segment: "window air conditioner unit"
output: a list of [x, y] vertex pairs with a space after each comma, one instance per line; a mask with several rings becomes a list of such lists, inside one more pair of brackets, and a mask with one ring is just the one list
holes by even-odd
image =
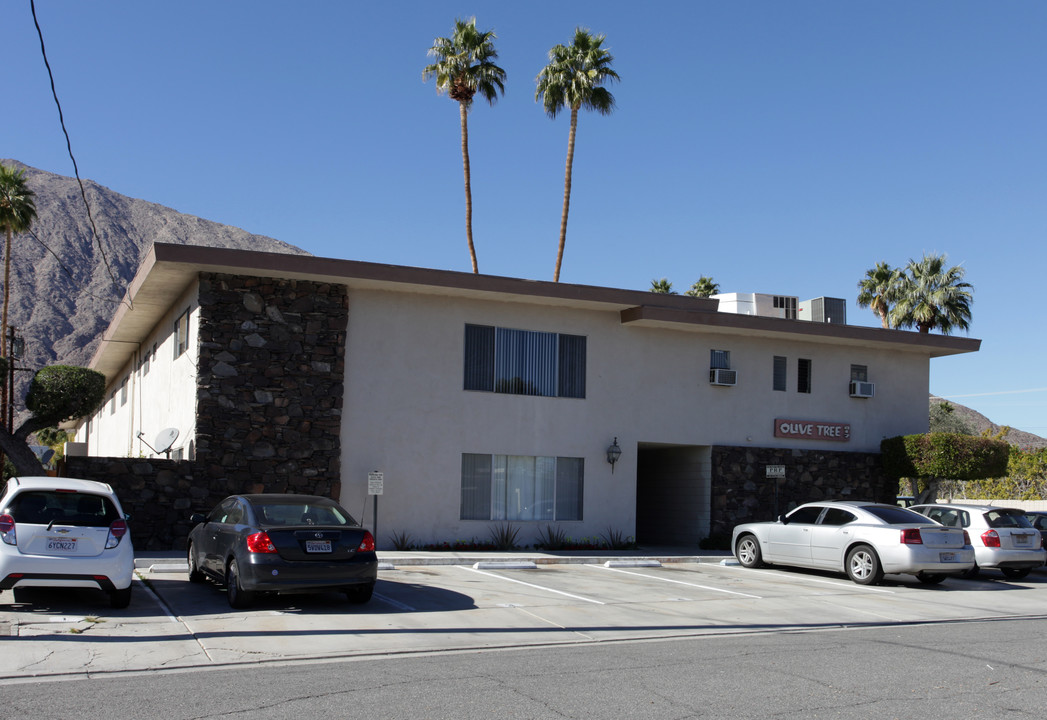
[[710, 370], [709, 380], [710, 384], [722, 386], [734, 386], [737, 382], [737, 371], [728, 369], [716, 368]]
[[856, 398], [870, 398], [874, 396], [875, 385], [872, 383], [856, 381], [852, 381], [850, 384], [850, 396]]

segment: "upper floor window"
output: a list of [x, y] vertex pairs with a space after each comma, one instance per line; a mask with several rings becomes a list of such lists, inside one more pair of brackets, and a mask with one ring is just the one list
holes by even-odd
[[774, 356], [773, 361], [773, 390], [778, 391], [784, 391], [788, 388], [786, 386], [787, 380], [787, 358], [783, 356]]
[[850, 381], [855, 382], [868, 382], [868, 368], [864, 365], [858, 365], [852, 364], [850, 367]]
[[812, 381], [812, 361], [808, 359], [799, 358], [798, 363], [797, 392], [802, 393], [811, 393]]
[[122, 406], [126, 405], [128, 397], [128, 377], [125, 377], [122, 381], [120, 387], [120, 405]]
[[187, 309], [175, 320], [174, 333], [174, 358], [177, 358], [187, 350], [188, 346], [189, 324], [189, 309]]
[[730, 369], [730, 351], [724, 350], [710, 350], [710, 369]]
[[474, 325], [465, 325], [464, 389], [526, 395], [585, 398], [586, 338], [582, 336], [520, 330]]

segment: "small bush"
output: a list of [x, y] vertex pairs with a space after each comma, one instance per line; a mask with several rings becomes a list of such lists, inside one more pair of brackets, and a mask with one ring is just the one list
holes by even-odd
[[536, 547], [547, 550], [561, 550], [565, 549], [570, 540], [563, 529], [547, 525], [545, 530], [539, 530]]
[[490, 537], [495, 550], [502, 551], [514, 550], [518, 548], [516, 541], [519, 533], [519, 528], [515, 526], [510, 522], [493, 526], [489, 529]]
[[414, 549], [415, 545], [413, 539], [409, 533], [396, 531], [392, 533], [392, 540], [394, 548], [399, 551], [408, 551]]
[[635, 549], [637, 545], [633, 536], [624, 536], [622, 532], [609, 527], [605, 535], [600, 536], [606, 547], [615, 550], [628, 550]]

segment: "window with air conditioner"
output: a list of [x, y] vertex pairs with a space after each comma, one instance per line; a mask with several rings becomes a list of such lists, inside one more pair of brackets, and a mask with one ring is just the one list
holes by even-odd
[[734, 386], [737, 382], [737, 371], [730, 369], [730, 351], [724, 350], [710, 350], [710, 363], [709, 380], [710, 384], [722, 386]]
[[852, 364], [850, 372], [849, 395], [856, 398], [870, 398], [874, 396], [875, 390], [874, 384], [868, 381], [868, 368], [864, 365], [858, 365]]

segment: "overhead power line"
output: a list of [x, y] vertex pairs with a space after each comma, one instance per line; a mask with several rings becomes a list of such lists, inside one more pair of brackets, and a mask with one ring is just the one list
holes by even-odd
[[[39, 39], [42, 55], [49, 77], [52, 94], [57, 108], [61, 127], [66, 140], [68, 154], [72, 162], [75, 176], [79, 186], [81, 197], [86, 209], [93, 237], [96, 243], [104, 265], [114, 287], [120, 295], [120, 285], [114, 274], [106, 256], [93, 216], [90, 205], [86, 197], [86, 192], [78, 170], [78, 166], [71, 147], [71, 141], [64, 120], [62, 109], [57, 94], [53, 74], [47, 58], [45, 46], [41, 28], [37, 18], [35, 6], [35, 0], [30, 0], [32, 15]], [[129, 297], [128, 304], [134, 308]]]

